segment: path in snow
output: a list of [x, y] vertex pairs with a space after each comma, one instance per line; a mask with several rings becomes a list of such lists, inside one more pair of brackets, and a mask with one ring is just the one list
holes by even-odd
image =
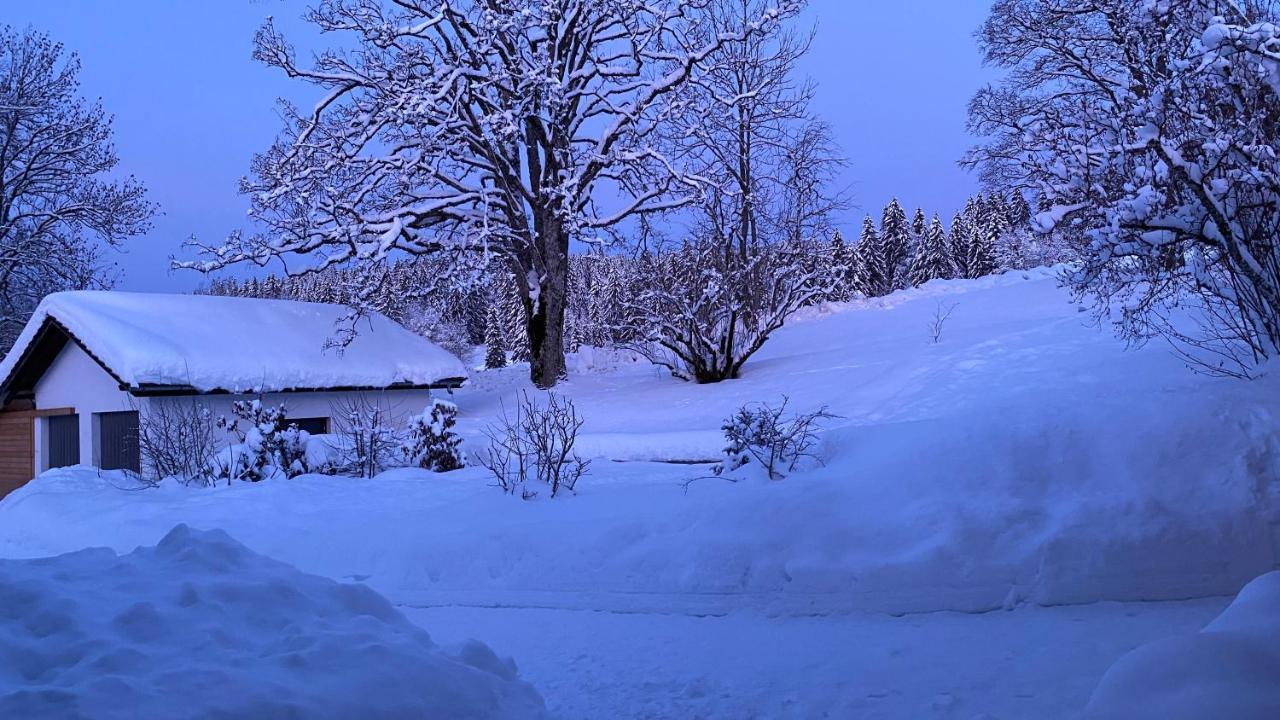
[[808, 720], [820, 718], [871, 720], [1023, 720], [1029, 718], [1070, 720], [1080, 713], [1102, 674], [1124, 653], [1151, 640], [1197, 631], [1228, 605], [1226, 598], [1164, 603], [1106, 603], [979, 614], [936, 613], [898, 617], [862, 614], [836, 616], [771, 618], [752, 613], [707, 617], [539, 609], [454, 607], [402, 608], [412, 620], [430, 629], [435, 641], [447, 644], [475, 636], [485, 638], [499, 654], [516, 657], [521, 676], [540, 690], [557, 720], [662, 720]]

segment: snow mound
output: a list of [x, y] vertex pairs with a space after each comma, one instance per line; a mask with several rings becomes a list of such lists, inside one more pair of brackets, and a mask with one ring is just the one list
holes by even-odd
[[424, 385], [468, 376], [463, 364], [451, 354], [378, 313], [372, 313], [358, 322], [358, 336], [341, 351], [325, 348], [351, 309], [341, 305], [215, 296], [93, 291], [73, 291], [50, 294], [42, 301], [9, 354], [0, 363], [0, 382], [7, 378], [46, 320], [58, 322], [124, 383], [135, 387], [146, 384], [191, 386], [200, 391], [257, 392], [345, 387], [378, 389], [400, 384]]
[[1106, 673], [1088, 705], [1087, 720], [1272, 720], [1280, 717], [1280, 571], [1258, 577], [1243, 589], [1234, 602], [1199, 634], [1153, 642], [1126, 655]]
[[255, 554], [220, 531], [199, 532], [179, 524], [156, 545], [121, 556], [105, 548], [91, 549], [45, 559], [0, 561], [0, 718], [161, 718], [234, 717], [527, 719], [544, 717], [542, 699], [531, 687], [518, 679], [513, 663], [498, 659], [486, 645], [473, 641], [447, 653], [376, 593], [364, 586], [338, 584]]

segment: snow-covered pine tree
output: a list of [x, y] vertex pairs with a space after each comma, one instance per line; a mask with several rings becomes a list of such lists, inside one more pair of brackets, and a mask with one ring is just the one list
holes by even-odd
[[843, 235], [840, 230], [836, 228], [831, 239], [827, 261], [828, 273], [828, 282], [831, 288], [828, 299], [834, 301], [843, 301], [849, 299], [852, 293], [851, 275], [854, 269], [851, 251], [844, 241]]
[[894, 197], [884, 210], [879, 233], [879, 253], [883, 276], [879, 294], [884, 295], [907, 286], [910, 255], [911, 234], [906, 215], [898, 200]]
[[458, 410], [454, 403], [438, 398], [432, 398], [431, 405], [421, 414], [410, 419], [407, 437], [401, 449], [406, 461], [414, 466], [437, 472], [447, 472], [465, 467], [465, 457], [461, 447], [462, 439], [454, 429]]
[[926, 231], [911, 267], [911, 282], [913, 286], [918, 286], [935, 279], [945, 279], [951, 277], [954, 272], [951, 261], [947, 237], [940, 219], [936, 214]]
[[499, 272], [495, 280], [495, 291], [498, 301], [499, 317], [502, 323], [504, 337], [514, 362], [524, 362], [530, 359], [528, 348], [526, 312], [521, 301], [521, 296], [517, 289], [516, 281], [509, 273]]
[[970, 215], [967, 211], [956, 213], [953, 218], [948, 239], [950, 265], [954, 268], [954, 277], [963, 279], [970, 277], [969, 270], [969, 247], [972, 237], [972, 230], [969, 219]]
[[486, 347], [485, 362], [486, 369], [495, 369], [507, 366], [507, 344], [503, 330], [503, 324], [496, 304], [490, 304], [486, 317], [485, 343]]
[[981, 277], [994, 273], [999, 269], [997, 261], [997, 250], [1008, 227], [1007, 212], [1002, 198], [995, 192], [984, 197], [980, 197], [975, 206], [977, 221], [973, 229], [972, 238], [969, 246], [968, 263], [969, 278]]
[[909, 253], [908, 268], [914, 261], [914, 257], [918, 252], [920, 247], [923, 242], [928, 231], [928, 222], [925, 214], [922, 208], [917, 208], [913, 216], [911, 226], [911, 241], [909, 249]]
[[870, 216], [865, 216], [859, 242], [852, 252], [853, 260], [850, 272], [852, 290], [867, 297], [883, 296], [884, 279], [882, 251], [879, 235], [874, 222]]

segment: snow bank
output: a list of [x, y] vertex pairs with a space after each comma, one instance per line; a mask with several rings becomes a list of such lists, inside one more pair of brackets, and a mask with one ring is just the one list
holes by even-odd
[[358, 322], [359, 336], [342, 351], [324, 348], [351, 309], [340, 305], [214, 296], [92, 291], [52, 293], [43, 300], [9, 354], [0, 363], [0, 380], [7, 378], [21, 354], [48, 317], [58, 321], [125, 384], [191, 385], [201, 391], [258, 392], [339, 387], [384, 388], [400, 383], [422, 385], [468, 376], [461, 362], [451, 354], [376, 312]]
[[1153, 642], [1125, 656], [1106, 673], [1090, 702], [1086, 714], [1087, 720], [1271, 720], [1280, 717], [1280, 572], [1272, 572], [1251, 582], [1218, 618], [1197, 634]]
[[498, 659], [485, 645], [473, 641], [447, 653], [376, 593], [361, 585], [341, 585], [254, 554], [220, 531], [199, 532], [178, 525], [156, 545], [119, 556], [107, 549], [91, 549], [41, 560], [0, 560], [0, 718], [193, 718], [216, 717], [396, 718], [408, 717], [513, 720], [544, 717], [542, 699], [517, 677], [513, 663]]

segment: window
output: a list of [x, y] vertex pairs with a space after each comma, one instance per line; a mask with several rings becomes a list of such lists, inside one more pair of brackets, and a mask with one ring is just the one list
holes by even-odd
[[328, 434], [329, 418], [325, 417], [313, 417], [309, 418], [290, 418], [285, 421], [286, 426], [293, 425], [297, 425], [299, 429], [303, 430], [312, 435]]

